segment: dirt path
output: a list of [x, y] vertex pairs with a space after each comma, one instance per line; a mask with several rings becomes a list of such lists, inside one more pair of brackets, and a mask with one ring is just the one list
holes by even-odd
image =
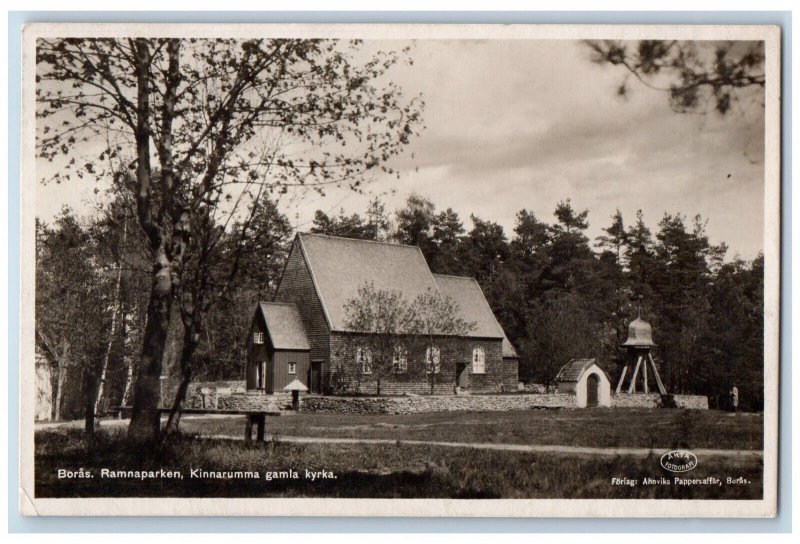
[[[560, 453], [580, 455], [606, 455], [611, 456], [624, 455], [646, 457], [654, 453], [659, 454], [665, 453], [670, 450], [663, 448], [607, 447], [603, 448], [555, 445], [533, 445], [490, 443], [470, 443], [412, 440], [402, 440], [363, 438], [332, 438], [293, 436], [276, 436], [268, 435], [265, 440], [291, 443], [320, 444], [400, 444], [495, 450], [534, 453]], [[705, 457], [722, 457], [750, 459], [759, 459], [763, 457], [763, 451], [757, 450], [691, 449], [695, 455]], [[211, 435], [204, 438], [232, 440], [243, 440], [243, 437], [234, 437], [227, 435]]]
[[[80, 419], [76, 420], [51, 422], [35, 422], [34, 431], [51, 429], [84, 428], [84, 421]], [[204, 414], [200, 415], [192, 414], [183, 414], [180, 420], [184, 421], [210, 419], [227, 419], [232, 416], [224, 414], [220, 415], [210, 414]], [[130, 423], [130, 419], [116, 419], [108, 418], [99, 420], [99, 428], [109, 428], [126, 426]], [[168, 418], [166, 415], [161, 415], [161, 421], [166, 422]]]

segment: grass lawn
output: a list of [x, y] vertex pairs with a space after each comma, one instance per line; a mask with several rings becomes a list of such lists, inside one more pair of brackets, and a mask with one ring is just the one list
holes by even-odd
[[[95, 438], [89, 440], [77, 429], [37, 431], [35, 465], [36, 497], [276, 497], [455, 498], [665, 498], [754, 499], [762, 494], [762, 466], [759, 458], [736, 459], [726, 458], [703, 459], [690, 478], [716, 477], [722, 480], [686, 485], [673, 481], [674, 475], [661, 468], [657, 454], [647, 457], [594, 456], [493, 451], [401, 444], [298, 444], [274, 442], [246, 444], [241, 441], [203, 439], [185, 435], [174, 436], [153, 447], [134, 446], [126, 441], [123, 428], [98, 432]], [[142, 471], [172, 470], [176, 473], [167, 478], [103, 477], [102, 469]], [[226, 477], [192, 476], [192, 469], [211, 471], [243, 471]], [[88, 478], [59, 477], [58, 470], [76, 471], [81, 468], [92, 475]], [[641, 485], [644, 477], [669, 479], [671, 485]], [[612, 485], [613, 477], [636, 479], [639, 485]], [[324, 471], [328, 477], [312, 480], [305, 471]], [[733, 485], [726, 482], [727, 477], [743, 477], [748, 484]], [[282, 424], [300, 424], [305, 418], [279, 418]]]
[[[710, 410], [596, 408], [577, 410], [526, 410], [502, 412], [445, 412], [402, 415], [368, 415], [325, 413], [301, 413], [267, 419], [267, 433], [282, 436], [373, 438], [459, 442], [477, 442], [581, 446], [596, 447], [699, 448], [761, 450], [763, 442], [763, 414], [733, 413]], [[208, 436], [221, 435], [243, 437], [244, 417], [225, 418], [185, 419], [181, 425], [183, 432]]]

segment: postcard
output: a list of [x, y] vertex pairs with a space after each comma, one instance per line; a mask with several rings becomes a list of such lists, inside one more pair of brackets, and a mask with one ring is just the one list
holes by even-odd
[[780, 241], [780, 28], [767, 26], [103, 24], [31, 24], [23, 30], [21, 230], [20, 511], [27, 515], [156, 515], [593, 517], [772, 517], [777, 509]]

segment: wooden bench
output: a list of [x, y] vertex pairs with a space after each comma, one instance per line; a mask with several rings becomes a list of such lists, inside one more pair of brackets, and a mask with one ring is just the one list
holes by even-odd
[[[285, 415], [285, 412], [273, 410], [239, 410], [217, 409], [187, 409], [181, 411], [183, 415], [229, 415], [234, 416], [239, 415], [246, 416], [245, 436], [244, 437], [246, 442], [252, 442], [253, 426], [257, 427], [256, 441], [263, 442], [265, 439], [266, 417], [273, 417]], [[129, 416], [132, 410], [132, 406], [120, 406], [115, 408], [111, 411], [117, 412], [121, 419], [126, 415]], [[159, 415], [163, 414], [167, 414], [171, 412], [172, 408], [158, 408]]]

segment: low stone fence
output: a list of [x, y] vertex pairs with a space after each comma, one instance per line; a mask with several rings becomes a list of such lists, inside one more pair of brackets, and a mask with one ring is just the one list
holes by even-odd
[[708, 397], [703, 395], [673, 395], [677, 408], [698, 409], [709, 410]]
[[291, 394], [287, 393], [266, 394], [253, 391], [247, 392], [245, 381], [221, 381], [217, 382], [200, 382], [191, 384], [187, 393], [185, 408], [229, 410], [291, 410]]
[[[185, 407], [195, 409], [208, 409], [221, 408], [219, 404], [221, 399], [232, 396], [242, 395], [246, 394], [246, 382], [242, 380], [229, 380], [227, 381], [199, 382], [191, 382], [186, 395]], [[171, 406], [178, 389], [180, 379], [162, 379], [161, 390], [162, 405]]]
[[377, 397], [310, 396], [302, 399], [301, 409], [307, 411], [348, 413], [369, 414], [400, 414], [447, 411], [502, 411], [538, 408], [573, 408], [575, 404], [575, 396], [566, 394], [537, 395], [533, 394], [510, 394], [506, 395], [439, 396]]
[[[540, 408], [575, 408], [575, 396], [570, 394], [552, 393], [546, 394], [475, 395], [469, 396], [445, 396], [371, 397], [318, 396], [302, 397], [301, 410], [308, 411], [365, 414], [400, 414], [448, 411], [499, 411], [522, 410]], [[669, 395], [664, 398], [657, 394], [641, 394], [631, 395], [624, 394], [612, 396], [611, 407], [667, 408], [708, 409], [708, 402], [706, 396], [678, 395]]]
[[219, 396], [217, 399], [217, 404], [216, 408], [220, 410], [260, 410], [283, 411], [292, 409], [291, 393], [265, 394], [243, 393], [238, 393], [227, 396]]
[[[364, 414], [399, 414], [452, 411], [503, 411], [542, 408], [575, 408], [575, 395], [561, 393], [519, 393], [515, 394], [435, 395], [381, 397], [365, 397], [301, 395], [301, 410], [307, 411]], [[187, 394], [186, 407], [198, 409], [243, 410], [291, 410], [291, 396], [287, 393], [265, 394], [247, 391], [244, 380], [192, 383]], [[706, 396], [689, 395], [628, 394], [611, 395], [611, 407], [708, 409], [708, 400]], [[174, 389], [169, 387], [169, 403], [174, 397]]]
[[[245, 380], [228, 380], [226, 381], [200, 382], [192, 382], [189, 386], [186, 398], [185, 407], [191, 409], [244, 410], [272, 410], [276, 411], [291, 410], [291, 393], [265, 394], [261, 392], [247, 391]], [[163, 380], [162, 387], [162, 406], [171, 406], [179, 384], [177, 379]]]
[[673, 395], [647, 394], [620, 394], [612, 396], [611, 403], [611, 407], [669, 408], [704, 409], [708, 409], [708, 397], [700, 395]]
[[524, 383], [520, 382], [519, 389], [523, 391], [539, 394], [545, 394], [549, 392], [554, 392], [557, 390], [557, 386], [553, 386], [549, 387], [543, 384], [529, 383]]

